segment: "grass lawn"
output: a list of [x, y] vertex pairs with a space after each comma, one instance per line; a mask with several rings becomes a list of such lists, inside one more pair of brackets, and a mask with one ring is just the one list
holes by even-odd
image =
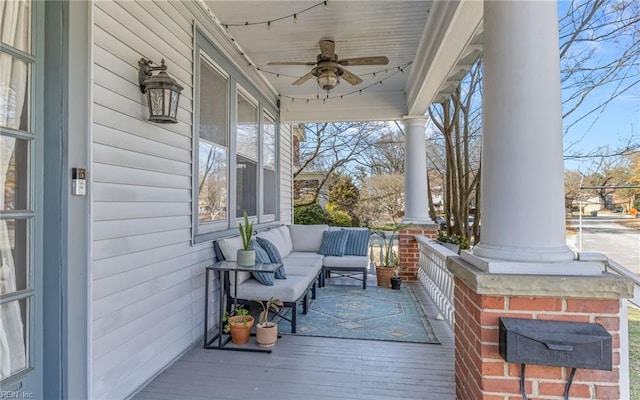
[[631, 399], [640, 400], [640, 309], [635, 307], [629, 306], [628, 311], [629, 337], [629, 353], [630, 361], [629, 359], [630, 371], [630, 389]]

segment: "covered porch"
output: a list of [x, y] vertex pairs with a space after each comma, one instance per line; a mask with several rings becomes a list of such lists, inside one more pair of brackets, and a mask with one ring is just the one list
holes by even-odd
[[[25, 221], [20, 248], [2, 247], [23, 265], [24, 289], [0, 298], [16, 307], [16, 350], [23, 360], [1, 382], [25, 397], [77, 399], [248, 398], [266, 393], [285, 398], [412, 398], [505, 399], [519, 396], [520, 370], [498, 354], [498, 318], [505, 315], [538, 320], [549, 319], [602, 324], [613, 337], [612, 371], [578, 371], [573, 388], [581, 398], [627, 398], [629, 393], [626, 324], [627, 299], [640, 296], [637, 282], [604, 256], [574, 253], [566, 245], [564, 216], [562, 126], [556, 2], [463, 1], [75, 1], [47, 2], [23, 0], [11, 21], [33, 44], [25, 50], [20, 42], [8, 43], [8, 57], [25, 66], [15, 74], [27, 96], [15, 96], [24, 110], [21, 123], [2, 127], [1, 136], [23, 143], [17, 155], [28, 161], [16, 163], [12, 148], [2, 161], [22, 178], [5, 183], [28, 200], [2, 218]], [[405, 128], [405, 221], [414, 225], [400, 232], [400, 256], [405, 280], [423, 289], [421, 298], [442, 345], [419, 345], [285, 336], [272, 355], [202, 350], [205, 269], [215, 258], [212, 241], [235, 235], [245, 209], [259, 230], [293, 223], [292, 170], [294, 155], [292, 125], [309, 121], [402, 121]], [[432, 243], [438, 227], [428, 214], [425, 112], [431, 103], [446, 99], [480, 53], [484, 58], [482, 165], [482, 241], [459, 257]], [[173, 125], [149, 122], [148, 98], [141, 93], [139, 67], [148, 61], [166, 62], [168, 72], [183, 89]], [[524, 389], [533, 397], [560, 397], [571, 368], [551, 366], [530, 368]], [[222, 283], [213, 278], [210, 299], [216, 299]], [[85, 183], [70, 179], [72, 168], [81, 170]], [[33, 75], [27, 80], [21, 71], [29, 69]], [[7, 94], [0, 100], [18, 102]]]
[[[455, 398], [454, 339], [450, 324], [443, 319], [438, 319], [439, 311], [420, 283], [407, 283], [413, 287], [441, 344], [424, 344], [287, 335], [282, 335], [271, 354], [207, 350], [199, 346], [188, 351], [134, 396], [134, 400], [155, 400], [180, 398], [189, 400], [206, 399], [243, 399], [257, 397], [279, 399], [339, 399], [343, 400], [394, 399], [420, 399], [449, 400]], [[346, 278], [332, 279], [331, 284], [360, 286]], [[375, 272], [369, 275], [368, 285], [376, 286]], [[318, 289], [318, 296], [323, 296], [322, 289]]]

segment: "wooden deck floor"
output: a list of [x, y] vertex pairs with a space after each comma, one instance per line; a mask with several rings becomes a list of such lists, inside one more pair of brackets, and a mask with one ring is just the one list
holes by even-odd
[[[440, 341], [440, 345], [310, 337], [282, 335], [272, 354], [208, 350], [198, 346], [189, 351], [136, 395], [134, 400], [165, 399], [197, 400], [208, 399], [250, 399], [254, 398], [292, 400], [338, 399], [342, 400], [411, 399], [455, 399], [453, 334], [444, 321], [435, 320], [435, 308], [420, 285], [414, 284]], [[333, 279], [330, 284], [358, 284], [354, 281]], [[368, 283], [375, 284], [375, 273]]]

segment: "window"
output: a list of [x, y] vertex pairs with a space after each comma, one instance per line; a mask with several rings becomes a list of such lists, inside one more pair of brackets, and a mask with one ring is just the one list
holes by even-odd
[[229, 84], [228, 79], [215, 68], [209, 61], [201, 56], [200, 63], [200, 90], [198, 164], [198, 222], [227, 221], [228, 195], [228, 141], [228, 100]]
[[36, 65], [40, 61], [32, 50], [32, 8], [37, 6], [28, 0], [16, 0], [0, 7], [5, 9], [2, 18], [3, 28], [0, 34], [0, 68], [2, 72], [0, 80], [0, 334], [1, 350], [0, 387], [22, 375], [30, 374], [27, 369], [35, 367], [31, 349], [40, 321], [36, 321], [35, 312], [36, 287], [35, 282], [36, 261], [33, 253], [35, 238], [36, 221], [39, 217], [35, 195], [37, 188], [35, 181], [38, 160], [34, 152], [38, 139], [35, 129], [36, 110], [32, 108], [32, 101], [36, 96], [36, 88], [33, 84]]
[[263, 122], [263, 188], [263, 214], [268, 215], [276, 215], [277, 190], [276, 169], [276, 127], [275, 120], [269, 115], [264, 113]]
[[257, 216], [257, 172], [259, 152], [258, 142], [259, 136], [258, 111], [257, 106], [245, 95], [240, 91], [238, 91], [237, 98], [237, 120], [236, 129], [237, 157], [236, 166], [237, 170], [236, 187], [236, 218], [242, 218], [245, 210], [250, 216]]
[[199, 59], [195, 64], [194, 113], [194, 199], [198, 200], [194, 207], [194, 243], [210, 240], [230, 230], [234, 231], [245, 210], [255, 223], [265, 223], [277, 220], [278, 192], [277, 138], [279, 133], [277, 109], [252, 86], [239, 72], [198, 30], [196, 42]]

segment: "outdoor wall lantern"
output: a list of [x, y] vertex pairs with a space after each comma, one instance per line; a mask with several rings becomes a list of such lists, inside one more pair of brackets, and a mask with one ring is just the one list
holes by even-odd
[[[164, 58], [159, 66], [152, 66], [153, 62], [142, 57], [139, 63], [139, 84], [142, 92], [147, 94], [149, 113], [149, 121], [160, 123], [177, 123], [177, 113], [180, 94], [183, 89], [176, 81], [167, 74]], [[153, 71], [161, 71], [154, 75]]]

